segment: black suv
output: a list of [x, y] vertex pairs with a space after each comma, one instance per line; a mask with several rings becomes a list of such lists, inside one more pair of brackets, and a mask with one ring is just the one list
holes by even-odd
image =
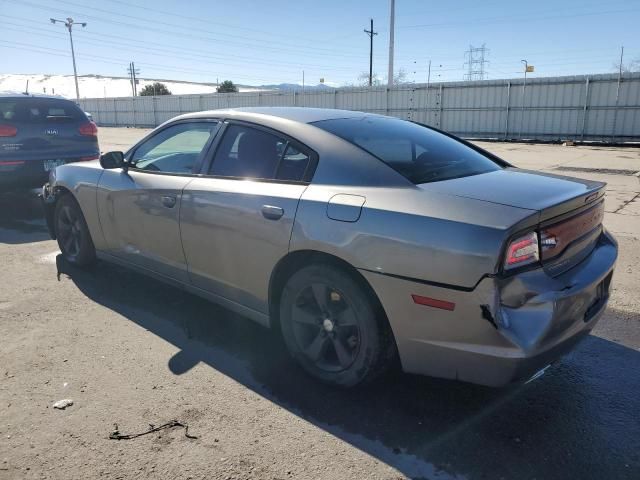
[[99, 158], [99, 150], [96, 126], [74, 102], [59, 97], [21, 94], [0, 95], [0, 192], [40, 187], [47, 181], [49, 172], [59, 165], [66, 163], [93, 160]]

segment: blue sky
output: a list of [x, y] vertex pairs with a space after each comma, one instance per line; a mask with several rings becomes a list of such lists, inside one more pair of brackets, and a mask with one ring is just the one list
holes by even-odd
[[[374, 41], [374, 70], [384, 77], [387, 71], [389, 0], [260, 1], [256, 0], [156, 0], [152, 2], [141, 0], [0, 0], [0, 16], [4, 25], [0, 30], [0, 73], [33, 73], [72, 74], [67, 33], [63, 26], [50, 24], [49, 17], [66, 18], [88, 22], [88, 27], [73, 30], [79, 73], [124, 76], [129, 62], [134, 60], [143, 77], [209, 82], [226, 79], [243, 84], [300, 83], [303, 69], [307, 83], [317, 83], [322, 76], [327, 83], [338, 85], [357, 83], [358, 74], [368, 71], [369, 38], [363, 31], [372, 16], [378, 34]], [[396, 0], [396, 69], [406, 70], [408, 81], [426, 82], [428, 60], [432, 59], [432, 81], [463, 80], [466, 48], [485, 44], [489, 50], [488, 78], [506, 78], [520, 76], [522, 58], [537, 68], [533, 76], [567, 75], [611, 72], [619, 57], [621, 44], [625, 46], [625, 60], [640, 59], [640, 0], [611, 0], [607, 2], [588, 0], [540, 0], [533, 2], [458, 0], [444, 1]]]

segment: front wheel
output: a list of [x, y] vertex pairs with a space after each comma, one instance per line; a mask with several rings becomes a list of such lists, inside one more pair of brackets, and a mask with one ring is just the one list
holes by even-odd
[[95, 250], [85, 219], [77, 202], [69, 193], [60, 197], [56, 204], [54, 220], [54, 226], [58, 244], [63, 256], [69, 263], [81, 266], [87, 266], [94, 262], [96, 257]]
[[291, 354], [308, 373], [324, 382], [338, 386], [349, 387], [367, 383], [376, 378], [390, 366], [394, 351], [394, 342], [384, 314], [366, 291], [354, 278], [339, 268], [323, 265], [311, 265], [300, 270], [290, 277], [283, 290], [280, 305], [280, 316], [281, 328], [286, 345]]

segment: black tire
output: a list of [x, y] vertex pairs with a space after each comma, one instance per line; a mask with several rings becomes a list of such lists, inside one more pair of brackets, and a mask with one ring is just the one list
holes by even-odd
[[285, 343], [293, 358], [312, 376], [328, 384], [343, 387], [352, 387], [369, 383], [386, 371], [391, 366], [395, 351], [395, 343], [385, 316], [378, 304], [352, 275], [337, 267], [326, 265], [315, 264], [300, 269], [289, 278], [282, 291], [280, 305], [280, 324]]
[[57, 241], [60, 249], [65, 260], [74, 265], [85, 267], [90, 265], [95, 262], [96, 257], [95, 248], [88, 228], [84, 217], [79, 205], [71, 194], [65, 194], [59, 198], [56, 204], [54, 218], [54, 225]]

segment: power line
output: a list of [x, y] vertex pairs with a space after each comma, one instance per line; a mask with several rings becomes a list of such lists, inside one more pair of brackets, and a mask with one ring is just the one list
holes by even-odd
[[558, 14], [557, 8], [550, 10], [546, 10], [552, 15], [540, 16], [535, 16], [536, 13], [540, 13], [540, 11], [524, 14], [479, 18], [466, 21], [458, 21], [424, 24], [419, 24], [399, 26], [398, 28], [404, 29], [427, 28], [431, 28], [454, 27], [464, 25], [477, 25], [481, 26], [490, 24], [501, 23], [511, 23], [518, 20], [530, 22], [544, 20], [555, 20], [559, 19], [564, 21], [568, 18], [575, 18], [589, 16], [632, 12], [639, 11], [639, 8], [597, 11], [592, 12], [576, 13]]
[[[152, 55], [150, 52], [157, 51], [161, 56], [182, 59], [192, 57], [202, 58], [216, 60], [215, 64], [219, 66], [222, 59], [228, 65], [239, 65], [246, 66], [246, 62], [230, 62], [225, 55], [207, 54], [196, 53], [199, 51], [190, 50], [188, 53], [182, 49], [166, 44], [154, 42], [155, 47], [150, 45], [140, 45], [136, 47], [134, 42], [124, 42], [116, 40], [111, 40], [111, 38], [121, 39], [121, 36], [103, 34], [99, 34], [92, 32], [87, 32], [88, 35], [99, 38], [109, 38], [108, 42], [112, 45], [119, 45], [124, 46], [131, 50], [138, 51]], [[263, 61], [257, 60], [252, 57], [247, 57], [234, 55], [232, 58], [239, 60], [246, 60], [256, 64], [260, 64], [268, 66], [278, 65], [282, 65], [299, 71], [300, 63], [273, 61]], [[312, 65], [306, 64], [308, 67], [312, 67], [320, 70], [325, 69], [341, 70], [346, 71], [353, 72], [353, 67], [339, 67], [332, 65]], [[43, 29], [32, 26], [26, 26], [5, 21], [4, 25], [14, 25], [22, 29], [27, 28], [37, 31], [42, 31]], [[105, 41], [92, 42], [86, 39], [84, 43], [102, 46], [106, 45]], [[180, 56], [174, 56], [166, 55], [167, 51], [174, 51]], [[50, 35], [39, 33], [34, 33], [35, 35], [53, 37]], [[14, 30], [21, 32], [23, 30]]]
[[[217, 46], [225, 44], [251, 48], [259, 48], [264, 51], [265, 50], [298, 54], [312, 52], [316, 55], [333, 58], [337, 56], [345, 58], [359, 58], [359, 54], [338, 53], [331, 49], [321, 49], [305, 47], [296, 47], [289, 43], [284, 47], [271, 46], [263, 41], [256, 39], [227, 34], [220, 36], [211, 35], [211, 31], [190, 26], [181, 26], [175, 23], [164, 22], [160, 21], [150, 21], [144, 18], [107, 11], [95, 8], [90, 10], [100, 10], [114, 16], [131, 18], [140, 21], [154, 24], [165, 25], [172, 28], [173, 32], [169, 31], [165, 28], [156, 28], [149, 26], [124, 22], [119, 20], [111, 19], [106, 20], [98, 16], [84, 13], [71, 11], [74, 14], [83, 15], [90, 20], [103, 21], [129, 28], [133, 28], [136, 32], [141, 30], [163, 34], [172, 33], [202, 41], [205, 40], [216, 42]], [[43, 10], [52, 10], [64, 11], [64, 10], [35, 3], [25, 0], [4, 0], [6, 1], [29, 6]], [[227, 39], [229, 37], [235, 37], [244, 38], [252, 43], [241, 42]], [[207, 36], [197, 35], [180, 31], [184, 30], [188, 32], [200, 31], [207, 34]], [[72, 2], [66, 2], [59, 0], [62, 3], [74, 4]]]

